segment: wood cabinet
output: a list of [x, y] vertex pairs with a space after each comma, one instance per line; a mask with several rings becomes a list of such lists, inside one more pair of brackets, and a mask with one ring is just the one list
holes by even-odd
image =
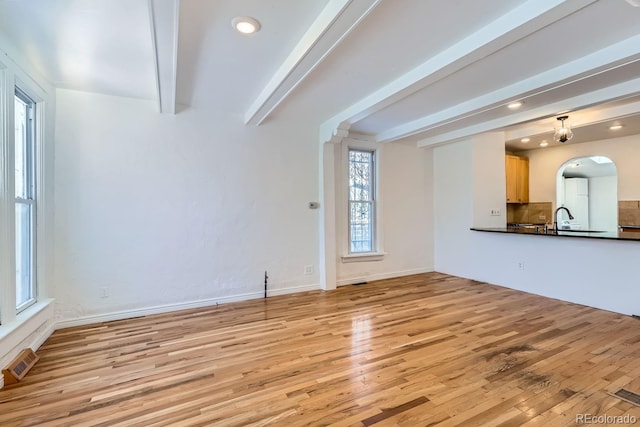
[[621, 226], [621, 231], [626, 232], [640, 232], [640, 227], [634, 226], [630, 226], [624, 227], [626, 226]]
[[510, 155], [506, 155], [505, 158], [506, 182], [506, 199], [507, 203], [529, 203], [529, 159], [527, 158]]

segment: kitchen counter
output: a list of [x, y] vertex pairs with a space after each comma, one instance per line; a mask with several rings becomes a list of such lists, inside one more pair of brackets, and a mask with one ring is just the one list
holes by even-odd
[[573, 238], [589, 238], [594, 239], [621, 240], [640, 241], [640, 232], [624, 232], [620, 231], [610, 232], [600, 232], [573, 230], [559, 230], [557, 234], [550, 230], [545, 234], [542, 226], [537, 229], [534, 227], [530, 228], [470, 228], [474, 231], [498, 233], [510, 234], [529, 235], [557, 238], [564, 238], [568, 237]]

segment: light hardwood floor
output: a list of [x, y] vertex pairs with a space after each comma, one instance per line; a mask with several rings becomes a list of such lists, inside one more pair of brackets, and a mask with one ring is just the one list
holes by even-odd
[[250, 425], [423, 426], [576, 425], [576, 414], [635, 416], [640, 426], [640, 408], [607, 394], [624, 387], [640, 393], [640, 320], [621, 315], [437, 273], [432, 273], [345, 287], [329, 292], [317, 291], [59, 330], [54, 333], [38, 352], [41, 359], [22, 383], [0, 390], [0, 426], [29, 425], [115, 426], [196, 425], [246, 426]]

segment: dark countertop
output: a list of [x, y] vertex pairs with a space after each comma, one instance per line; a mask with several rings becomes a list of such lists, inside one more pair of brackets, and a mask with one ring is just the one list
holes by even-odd
[[640, 241], [640, 232], [624, 232], [620, 231], [610, 232], [599, 232], [559, 230], [557, 234], [550, 230], [545, 234], [543, 231], [543, 227], [539, 227], [538, 231], [533, 227], [529, 228], [470, 228], [474, 231], [500, 233], [509, 234], [532, 235], [550, 237], [563, 237], [586, 238], [599, 239]]

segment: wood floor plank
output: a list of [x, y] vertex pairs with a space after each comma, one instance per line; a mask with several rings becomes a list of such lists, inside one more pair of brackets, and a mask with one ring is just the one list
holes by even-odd
[[23, 381], [0, 391], [0, 426], [199, 426], [334, 425], [339, 426], [574, 425], [577, 413], [640, 416], [640, 408], [609, 395], [621, 387], [640, 388], [640, 321], [634, 318], [439, 273], [429, 273], [340, 288], [330, 292], [316, 291], [57, 330], [38, 351], [40, 360]]

